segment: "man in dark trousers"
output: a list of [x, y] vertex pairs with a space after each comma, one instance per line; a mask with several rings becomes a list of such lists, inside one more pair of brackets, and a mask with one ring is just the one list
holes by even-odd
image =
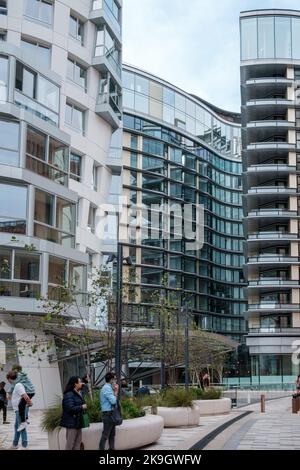
[[115, 382], [115, 373], [110, 372], [105, 375], [105, 384], [102, 388], [100, 394], [100, 398], [102, 414], [103, 426], [103, 431], [101, 439], [99, 445], [99, 450], [105, 450], [105, 446], [108, 439], [109, 442], [109, 450], [114, 450], [115, 444], [115, 425], [112, 419], [112, 415], [113, 407], [116, 405], [117, 401], [119, 386]]

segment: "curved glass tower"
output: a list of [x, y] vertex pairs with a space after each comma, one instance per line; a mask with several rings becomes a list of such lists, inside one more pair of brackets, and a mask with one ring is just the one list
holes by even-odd
[[248, 282], [248, 306], [247, 317], [250, 329], [247, 341], [252, 359], [252, 377], [261, 383], [290, 382], [299, 371], [299, 366], [293, 364], [291, 359], [293, 341], [300, 338], [299, 242], [300, 144], [300, 103], [299, 99], [300, 73], [300, 12], [287, 10], [260, 10], [241, 13], [241, 75], [243, 163], [245, 190], [244, 209], [245, 209], [246, 247], [247, 264], [245, 271]]
[[[123, 70], [123, 99], [124, 117], [123, 160], [124, 166], [123, 185], [128, 204], [138, 207], [142, 205], [150, 208], [151, 204], [177, 204], [182, 207], [187, 204], [204, 206], [204, 247], [199, 251], [190, 250], [186, 238], [176, 239], [170, 235], [177, 221], [171, 219], [169, 227], [164, 224], [164, 213], [153, 230], [157, 229], [158, 237], [149, 236], [147, 223], [142, 219], [136, 223], [134, 233], [127, 241], [126, 254], [131, 256], [135, 263], [135, 272], [131, 282], [135, 287], [134, 295], [129, 298], [130, 307], [129, 320], [151, 324], [150, 306], [151, 292], [163, 286], [166, 295], [182, 306], [184, 298], [189, 300], [195, 321], [202, 329], [230, 335], [239, 341], [246, 330], [246, 323], [243, 316], [246, 304], [242, 297], [244, 285], [242, 267], [244, 263], [243, 250], [240, 115], [221, 110], [181, 90], [157, 77], [131, 66], [125, 66]], [[192, 224], [196, 221], [193, 211]]]

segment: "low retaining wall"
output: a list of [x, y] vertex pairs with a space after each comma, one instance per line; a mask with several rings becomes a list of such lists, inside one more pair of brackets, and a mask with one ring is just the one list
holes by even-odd
[[157, 407], [156, 415], [163, 417], [164, 423], [164, 427], [168, 428], [171, 427], [178, 427], [197, 426], [199, 425], [200, 415], [200, 409], [196, 406], [192, 407], [194, 408], [184, 407], [173, 408], [161, 407]]
[[[147, 415], [147, 416], [130, 420], [125, 420], [122, 425], [116, 427], [115, 450], [127, 450], [144, 447], [157, 441], [161, 436], [164, 426], [164, 421], [161, 416]], [[99, 450], [99, 443], [103, 428], [102, 423], [97, 423], [95, 424], [91, 424], [90, 427], [82, 430], [83, 436], [82, 440], [85, 450]], [[48, 434], [49, 450], [65, 450], [66, 440], [66, 428], [58, 428]]]
[[208, 400], [196, 400], [193, 402], [200, 410], [200, 416], [206, 416], [213, 415], [226, 414], [230, 412], [231, 410], [231, 400], [228, 398], [220, 398], [222, 399]]

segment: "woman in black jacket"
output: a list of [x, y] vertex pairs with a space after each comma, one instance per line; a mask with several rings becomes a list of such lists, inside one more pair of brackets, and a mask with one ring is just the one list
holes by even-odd
[[66, 429], [66, 446], [65, 450], [80, 450], [82, 439], [81, 418], [83, 411], [87, 409], [87, 406], [84, 402], [84, 400], [80, 393], [83, 384], [82, 383], [79, 377], [74, 376], [70, 378], [65, 390], [62, 405], [63, 411], [60, 426], [65, 427]]

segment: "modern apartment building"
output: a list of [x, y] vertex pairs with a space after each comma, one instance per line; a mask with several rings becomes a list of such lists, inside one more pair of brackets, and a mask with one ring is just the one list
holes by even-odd
[[250, 330], [247, 339], [252, 362], [252, 380], [262, 383], [284, 383], [292, 381], [299, 372], [299, 365], [292, 363], [293, 342], [300, 339], [299, 233], [300, 153], [300, 103], [299, 99], [300, 77], [300, 12], [291, 10], [260, 10], [243, 12], [241, 16], [241, 75], [243, 164], [245, 196], [244, 200], [247, 262], [245, 272], [248, 282], [248, 304], [247, 317]]
[[37, 390], [35, 404], [38, 408], [49, 404], [49, 400], [62, 391], [58, 364], [55, 358], [55, 350], [46, 350], [40, 347], [37, 353], [32, 354], [30, 341], [41, 344], [52, 337], [38, 329], [37, 319], [41, 312], [40, 296], [55, 300], [60, 286], [73, 286], [83, 315], [88, 315], [85, 299], [89, 274], [93, 266], [99, 266], [102, 261], [105, 222], [99, 209], [102, 203], [108, 203], [111, 187], [116, 194], [118, 185], [121, 191], [120, 175], [122, 166], [121, 153], [110, 151], [113, 133], [117, 133], [120, 126], [121, 110], [122, 0], [1, 0], [0, 5], [0, 306], [2, 310], [0, 328], [0, 360], [3, 370], [0, 374], [2, 380], [11, 363], [18, 361], [24, 366], [32, 378]]
[[[155, 297], [153, 293], [163, 289], [165, 297], [170, 300], [170, 305], [184, 306], [186, 301], [192, 316], [198, 327], [230, 336], [239, 341], [246, 332], [246, 323], [243, 316], [245, 311], [243, 270], [244, 258], [243, 254], [241, 136], [240, 115], [224, 111], [192, 95], [157, 77], [131, 66], [123, 67], [123, 165], [123, 186], [127, 204], [137, 209], [131, 212], [131, 230], [123, 254], [131, 256], [136, 266], [130, 278], [128, 321], [151, 326], [155, 321], [151, 314]], [[139, 213], [139, 209], [143, 207], [150, 210], [153, 204], [160, 207], [176, 204], [182, 208], [187, 204], [204, 206], [204, 245], [201, 250], [191, 249], [186, 238], [174, 237], [181, 223], [162, 211], [156, 222]], [[191, 222], [195, 225], [196, 217], [194, 209], [191, 214]]]

